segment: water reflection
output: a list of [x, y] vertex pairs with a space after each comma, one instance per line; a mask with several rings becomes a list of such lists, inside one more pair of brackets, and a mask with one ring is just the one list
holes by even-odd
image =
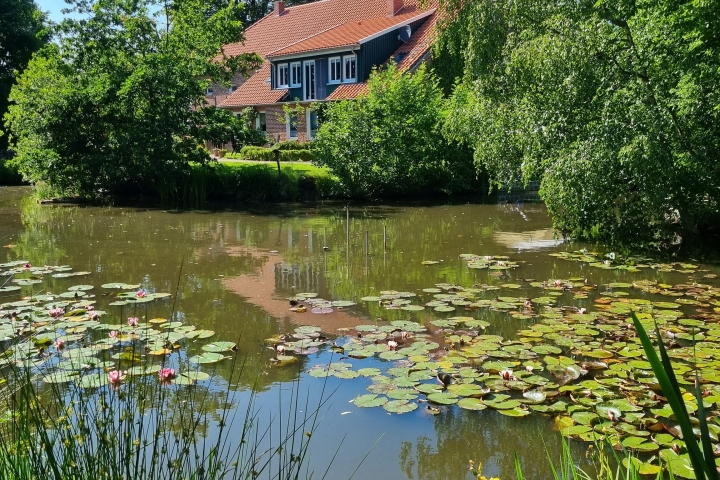
[[[433, 311], [411, 312], [384, 309], [376, 303], [360, 302], [360, 298], [386, 289], [415, 292], [442, 282], [464, 285], [514, 283], [522, 279], [545, 279], [589, 276], [595, 284], [649, 277], [670, 285], [688, 279], [673, 273], [604, 271], [550, 257], [548, 253], [559, 248], [582, 248], [557, 244], [544, 207], [536, 205], [359, 206], [346, 211], [343, 205], [274, 206], [270, 209], [239, 212], [174, 212], [150, 209], [40, 206], [28, 197], [28, 189], [4, 189], [0, 194], [0, 237], [9, 247], [1, 250], [6, 260], [26, 259], [35, 264], [65, 264], [94, 273], [82, 281], [99, 285], [110, 282], [140, 283], [145, 290], [178, 293], [177, 298], [152, 303], [142, 315], [167, 318], [175, 308], [177, 317], [199, 328], [216, 331], [215, 340], [238, 342], [238, 355], [246, 364], [233, 375], [231, 362], [220, 362], [215, 368], [218, 390], [236, 390], [239, 397], [255, 384], [261, 393], [257, 403], [269, 412], [287, 411], [289, 382], [300, 379], [302, 392], [308, 389], [312, 406], [323, 388], [334, 393], [312, 444], [310, 469], [322, 473], [345, 437], [342, 449], [326, 478], [347, 478], [380, 435], [386, 434], [354, 478], [413, 479], [464, 478], [469, 460], [483, 461], [486, 474], [509, 478], [513, 471], [512, 452], [518, 449], [528, 478], [547, 478], [549, 472], [541, 436], [556, 459], [559, 451], [559, 437], [550, 430], [551, 420], [535, 414], [523, 419], [505, 418], [493, 412], [468, 412], [446, 407], [434, 418], [421, 409], [405, 416], [388, 415], [381, 409], [358, 409], [346, 402], [359, 393], [366, 393], [367, 381], [328, 379], [328, 384], [304, 374], [313, 364], [329, 362], [331, 355], [322, 351], [289, 368], [272, 368], [265, 339], [305, 324], [320, 325], [330, 337], [342, 334], [337, 329], [382, 319], [427, 322], [435, 316]], [[313, 292], [328, 300], [352, 300], [360, 304], [325, 316], [289, 312], [287, 298], [301, 292]], [[469, 269], [459, 254], [508, 255], [523, 264], [520, 269], [506, 273]], [[488, 332], [514, 339], [517, 330], [528, 326], [531, 320], [508, 320], [506, 313], [484, 311], [478, 314], [491, 323]], [[73, 280], [46, 278], [41, 288], [53, 292], [64, 291]], [[375, 366], [385, 362], [371, 358], [357, 362], [357, 366]], [[193, 355], [200, 345], [190, 342], [184, 355]], [[211, 407], [217, 409], [224, 398], [219, 392]], [[518, 297], [533, 294], [524, 287], [515, 291]], [[574, 306], [585, 306], [582, 300], [564, 299]], [[113, 318], [124, 314], [117, 308], [109, 310]], [[573, 444], [582, 459], [583, 444]], [[434, 265], [421, 265], [425, 259], [440, 262]], [[237, 400], [241, 417], [244, 402]], [[366, 256], [366, 231], [370, 252]]]

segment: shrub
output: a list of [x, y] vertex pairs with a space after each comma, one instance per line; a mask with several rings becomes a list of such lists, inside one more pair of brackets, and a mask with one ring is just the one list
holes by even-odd
[[412, 74], [401, 73], [391, 64], [386, 70], [373, 73], [368, 82], [368, 94], [358, 99], [333, 103], [326, 106], [323, 122], [320, 126], [315, 142], [320, 164], [330, 167], [354, 196], [369, 197], [437, 192], [451, 193], [477, 187], [476, 177], [470, 153], [460, 145], [446, 141], [440, 130], [444, 114], [444, 100], [436, 78], [422, 66]]
[[274, 161], [275, 159], [274, 154], [272, 150], [268, 148], [253, 146], [245, 146], [240, 150], [239, 154], [239, 158], [247, 160], [266, 161]]
[[308, 150], [312, 148], [312, 142], [303, 142], [288, 140], [284, 141], [278, 142], [273, 145], [273, 148], [281, 150]]
[[307, 150], [285, 150], [280, 152], [280, 161], [306, 161], [310, 162], [317, 161], [318, 158], [315, 150], [305, 149]]

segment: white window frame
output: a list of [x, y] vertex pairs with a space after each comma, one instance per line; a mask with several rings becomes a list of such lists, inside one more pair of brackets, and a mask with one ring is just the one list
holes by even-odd
[[231, 84], [231, 85], [228, 90], [230, 94], [231, 93], [235, 92], [238, 88], [239, 87], [235, 84]]
[[[357, 55], [349, 55], [347, 56], [343, 56], [342, 67], [342, 74], [343, 82], [355, 82], [357, 78]], [[355, 68], [353, 68], [354, 72], [354, 76], [350, 77], [346, 75], [347, 71], [347, 65], [351, 60]]]
[[314, 110], [307, 108], [305, 112], [307, 137], [310, 141], [310, 139], [314, 139], [314, 135], [312, 135], [311, 122], [311, 116], [313, 112], [314, 114]]
[[[308, 61], [303, 61], [303, 100], [308, 101], [316, 99], [317, 93], [317, 72], [315, 62], [315, 60]], [[311, 95], [307, 95], [308, 89], [311, 85], [310, 79], [307, 78], [307, 66], [312, 65], [313, 76], [312, 85]]]
[[[290, 87], [300, 87], [302, 84], [302, 77], [303, 73], [302, 62], [290, 62], [290, 69], [289, 73], [290, 77], [289, 79], [290, 83]], [[297, 73], [296, 83], [294, 80], [295, 73]]]
[[[343, 65], [342, 58], [338, 56], [339, 57], [332, 57], [328, 58], [328, 84], [337, 84], [342, 82]], [[337, 65], [339, 71], [339, 75], [337, 78], [333, 78], [335, 72], [335, 65]]]
[[208, 86], [207, 88], [206, 86], [205, 95], [208, 96], [212, 96], [214, 93], [213, 87], [212, 86]]
[[[276, 68], [276, 76], [277, 76], [276, 80], [277, 88], [288, 88], [289, 76], [289, 68], [287, 62], [282, 64], [278, 64]], [[284, 72], [284, 79], [283, 76], [283, 70]]]
[[[291, 114], [287, 114], [286, 117], [286, 138], [289, 140], [297, 140], [298, 138], [299, 132], [298, 125], [296, 125], [295, 132], [296, 134], [293, 138], [291, 135]], [[296, 122], [298, 121], [298, 116], [295, 112]]]
[[[267, 131], [267, 115], [265, 111], [258, 111], [257, 114], [255, 124], [256, 130], [260, 131], [263, 135], [266, 135]], [[261, 114], [265, 115], [266, 119], [266, 130], [264, 131], [261, 130], [261, 126], [260, 117]]]

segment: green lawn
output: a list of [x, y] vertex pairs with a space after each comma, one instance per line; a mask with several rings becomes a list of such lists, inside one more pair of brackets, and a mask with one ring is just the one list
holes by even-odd
[[[307, 173], [314, 176], [317, 175], [330, 175], [331, 173], [329, 169], [325, 167], [320, 167], [316, 166], [311, 163], [298, 163], [300, 162], [285, 163], [281, 162], [281, 170], [289, 169], [293, 171]], [[278, 169], [276, 162], [252, 161], [226, 161], [220, 160], [219, 164], [227, 167], [240, 169], [258, 165], [264, 165], [274, 170]]]

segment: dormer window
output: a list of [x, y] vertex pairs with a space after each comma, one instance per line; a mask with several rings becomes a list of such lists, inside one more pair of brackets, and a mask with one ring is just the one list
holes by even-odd
[[291, 62], [290, 65], [290, 87], [301, 87], [302, 71], [301, 62]]
[[329, 63], [329, 83], [333, 84], [336, 83], [340, 83], [342, 80], [342, 66], [341, 57], [332, 57], [328, 59]]
[[229, 93], [232, 93], [236, 91], [238, 87], [237, 86], [237, 85], [232, 84], [229, 88]]
[[207, 87], [205, 93], [206, 96], [212, 96], [214, 92], [213, 89], [213, 87]]
[[343, 56], [343, 82], [354, 82], [356, 79], [356, 58], [355, 54], [350, 56]]
[[277, 64], [277, 88], [287, 88], [289, 84], [289, 73], [288, 64], [287, 63], [283, 64]]

